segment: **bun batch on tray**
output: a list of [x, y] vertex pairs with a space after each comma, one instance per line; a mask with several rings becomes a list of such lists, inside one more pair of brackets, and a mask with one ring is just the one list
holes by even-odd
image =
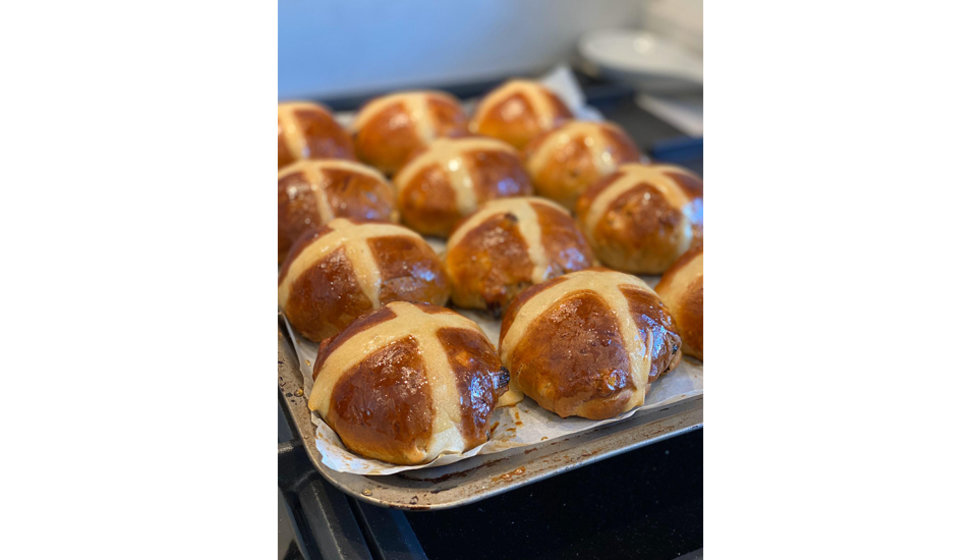
[[[325, 107], [304, 101], [279, 105], [279, 307], [296, 333], [320, 344], [309, 405], [355, 454], [396, 464], [422, 464], [448, 453], [463, 453], [491, 439], [490, 416], [496, 407], [514, 405], [525, 395], [556, 417], [611, 418], [643, 405], [649, 384], [678, 366], [683, 352], [702, 360], [703, 241], [702, 180], [678, 166], [647, 163], [627, 133], [612, 123], [577, 121], [562, 99], [538, 83], [512, 79], [481, 98], [469, 120], [457, 98], [439, 91], [400, 92], [372, 99], [362, 106], [346, 131]], [[499, 341], [490, 341], [477, 324], [444, 306], [450, 299], [456, 307], [484, 310], [503, 319]], [[445, 251], [438, 255], [422, 235], [448, 238]], [[634, 274], [662, 274], [655, 291]]]

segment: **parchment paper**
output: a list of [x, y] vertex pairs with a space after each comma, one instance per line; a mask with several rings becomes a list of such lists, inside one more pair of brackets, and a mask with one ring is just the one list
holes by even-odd
[[[386, 475], [400, 472], [450, 464], [478, 454], [483, 455], [531, 445], [594, 428], [601, 425], [626, 419], [640, 410], [656, 408], [703, 393], [701, 361], [685, 356], [679, 366], [653, 383], [648, 390], [643, 406], [611, 419], [596, 421], [573, 417], [564, 419], [538, 406], [529, 396], [515, 406], [499, 408], [492, 413], [490, 424], [493, 428], [491, 439], [487, 443], [466, 452], [444, 454], [427, 464], [410, 466], [395, 465], [381, 461], [360, 457], [347, 450], [337, 435], [315, 412], [311, 412], [311, 420], [316, 427], [316, 444], [324, 465], [336, 471], [365, 475]], [[601, 120], [602, 116], [593, 108], [587, 106], [570, 70], [563, 65], [539, 79], [565, 101], [577, 118], [585, 120]], [[318, 345], [294, 333], [287, 320], [289, 334], [296, 350], [304, 380], [304, 392], [307, 397], [312, 389], [312, 367], [315, 362]], [[496, 347], [502, 323], [485, 312], [455, 309], [477, 323]], [[439, 239], [426, 239], [440, 255], [444, 252], [445, 242]], [[338, 120], [347, 126], [353, 120], [353, 113], [337, 113]], [[642, 277], [652, 288], [660, 277]], [[463, 104], [471, 112], [476, 100], [468, 100]]]

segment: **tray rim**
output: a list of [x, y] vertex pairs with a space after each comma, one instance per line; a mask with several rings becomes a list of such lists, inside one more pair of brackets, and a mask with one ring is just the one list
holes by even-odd
[[[278, 328], [278, 362], [279, 390], [287, 412], [314, 468], [335, 487], [352, 497], [377, 506], [409, 510], [427, 510], [446, 509], [472, 503], [703, 427], [703, 395], [692, 396], [660, 407], [640, 411], [628, 419], [534, 445], [487, 455], [478, 455], [457, 463], [454, 471], [434, 478], [424, 478], [427, 472], [450, 469], [453, 465], [390, 475], [370, 476], [334, 471], [323, 464], [315, 444], [315, 427], [310, 419], [306, 396], [296, 391], [304, 386], [296, 352], [280, 316]], [[459, 471], [459, 465], [469, 463], [472, 467]]]

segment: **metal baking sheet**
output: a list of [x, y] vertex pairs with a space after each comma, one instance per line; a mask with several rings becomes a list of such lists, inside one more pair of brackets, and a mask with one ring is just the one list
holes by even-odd
[[444, 509], [471, 503], [701, 427], [703, 397], [699, 395], [660, 407], [640, 411], [628, 419], [541, 444], [488, 455], [478, 455], [453, 464], [385, 476], [367, 476], [333, 471], [322, 464], [315, 442], [315, 427], [311, 421], [298, 360], [284, 325], [280, 320], [278, 331], [278, 364], [279, 386], [284, 402], [313, 465], [331, 483], [342, 491], [354, 497], [376, 505], [411, 510]]
[[[383, 476], [370, 476], [334, 471], [324, 465], [316, 445], [316, 426], [311, 422], [304, 389], [303, 375], [287, 330], [280, 318], [279, 331], [279, 385], [286, 405], [313, 465], [327, 480], [346, 493], [374, 504], [405, 509], [438, 509], [467, 504], [700, 427], [702, 422], [702, 396], [698, 395], [640, 411], [626, 419], [561, 438], [550, 439], [539, 444], [487, 455], [479, 455], [448, 465]], [[603, 117], [595, 108], [586, 105], [584, 96], [568, 67], [558, 66], [539, 80], [561, 96], [579, 119], [597, 120]], [[426, 238], [438, 254], [444, 249], [444, 241]], [[335, 113], [340, 122], [348, 122], [354, 117], [353, 113]], [[496, 343], [495, 333], [488, 332], [490, 339]], [[475, 101], [469, 100], [463, 104], [471, 108]], [[644, 277], [652, 287], [656, 282]]]

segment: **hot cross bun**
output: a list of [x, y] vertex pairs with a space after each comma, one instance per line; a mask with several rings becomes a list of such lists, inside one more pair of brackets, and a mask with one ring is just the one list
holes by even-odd
[[510, 80], [487, 94], [480, 102], [470, 123], [471, 132], [499, 139], [519, 149], [523, 148], [529, 141], [539, 134], [573, 118], [571, 111], [561, 99], [547, 88], [533, 81], [521, 80]]
[[481, 203], [497, 198], [512, 196], [527, 196], [532, 194], [533, 188], [522, 166], [518, 153], [508, 144], [494, 139], [478, 137], [444, 138], [433, 141], [429, 146], [419, 151], [399, 172], [393, 180], [398, 194], [398, 204], [404, 224], [423, 234], [446, 237], [460, 219], [473, 213]]
[[510, 371], [512, 387], [531, 397], [542, 407], [564, 417], [579, 416], [591, 419], [611, 418], [643, 404], [648, 384], [675, 367], [681, 359], [681, 338], [669, 313], [654, 291], [637, 277], [605, 269], [594, 268], [568, 274], [529, 288], [520, 294], [505, 313], [500, 334], [500, 352], [503, 365]]
[[566, 210], [552, 201], [537, 197], [515, 197], [495, 200], [485, 204], [475, 213], [460, 223], [449, 238], [446, 255], [447, 272], [453, 285], [452, 300], [456, 306], [489, 310], [496, 315], [506, 307], [520, 291], [527, 287], [566, 273], [593, 266], [594, 257], [585, 239]]
[[436, 91], [413, 91], [391, 94], [373, 99], [360, 109], [353, 124], [354, 142], [358, 158], [391, 176], [406, 163], [413, 153], [439, 137], [466, 134], [466, 116], [459, 102], [451, 95]]
[[701, 239], [703, 234], [702, 180], [690, 171], [671, 165], [652, 164], [648, 165], [628, 164], [621, 167], [613, 174], [589, 187], [579, 200], [577, 206], [577, 218], [579, 225], [599, 259], [606, 265], [615, 269], [638, 274], [661, 274], [686, 250]]
[[448, 309], [430, 305], [393, 302], [354, 322], [336, 337], [322, 342], [314, 368], [314, 384], [309, 400], [309, 408], [319, 413], [350, 450], [361, 455], [398, 464], [417, 464], [431, 461], [443, 453], [464, 452], [487, 441], [490, 434], [488, 419], [508, 385], [508, 373], [502, 366], [492, 343], [474, 322]]
[[317, 341], [334, 335], [360, 316], [389, 302], [399, 300], [444, 305], [451, 291], [442, 263], [431, 247], [418, 234], [398, 225], [338, 218], [317, 230], [310, 230], [295, 243], [281, 268], [279, 278], [279, 305], [292, 326], [306, 338]]
[[343, 160], [302, 160], [279, 170], [278, 179], [278, 262], [282, 262], [292, 245], [308, 228], [322, 226], [337, 217], [349, 217], [372, 221], [398, 222], [394, 187], [376, 170], [360, 163]]
[[682, 336], [684, 353], [703, 359], [703, 244], [698, 244], [683, 255], [665, 272], [655, 289], [670, 311]]
[[340, 124], [336, 122], [328, 109], [315, 103], [298, 101], [278, 104], [278, 165], [280, 169], [294, 162], [305, 159], [327, 158], [354, 159], [354, 145], [352, 139]]
[[601, 178], [610, 174], [621, 164], [639, 161], [640, 153], [631, 139], [616, 125], [602, 122], [570, 121], [538, 136], [528, 144], [524, 150], [525, 165], [538, 194], [554, 200], [573, 211], [577, 198], [588, 186]]

